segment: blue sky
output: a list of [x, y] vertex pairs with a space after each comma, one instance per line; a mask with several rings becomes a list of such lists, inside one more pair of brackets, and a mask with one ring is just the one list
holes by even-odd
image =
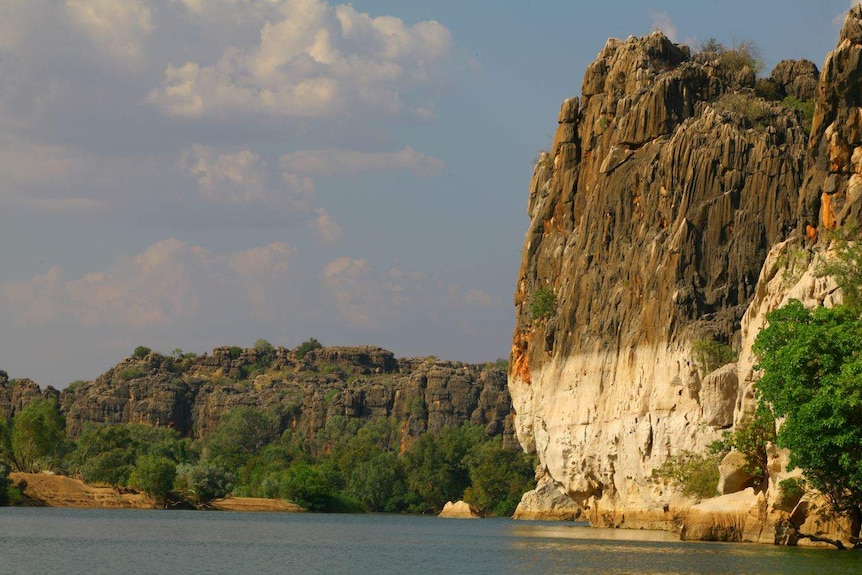
[[208, 351], [216, 345], [250, 345], [260, 337], [291, 348], [312, 335], [328, 345], [378, 344], [402, 356], [429, 355], [468, 361], [487, 361], [508, 355], [514, 319], [512, 300], [526, 220], [527, 189], [535, 155], [550, 144], [561, 100], [579, 93], [584, 70], [609, 38], [643, 35], [658, 27], [678, 42], [755, 40], [769, 69], [784, 58], [810, 58], [819, 66], [835, 42], [849, 0], [603, 2], [599, 3], [442, 0], [431, 2], [372, 0], [341, 4], [317, 0], [5, 0], [0, 3], [0, 275], [0, 369], [56, 386], [96, 376], [141, 344], [160, 350]]

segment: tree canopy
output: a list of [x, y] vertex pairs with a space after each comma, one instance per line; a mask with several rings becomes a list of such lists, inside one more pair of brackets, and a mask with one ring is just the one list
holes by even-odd
[[836, 511], [858, 514], [862, 508], [862, 320], [853, 306], [821, 307], [809, 311], [796, 299], [766, 316], [770, 325], [758, 335], [754, 347], [762, 374], [757, 386], [760, 398], [771, 405], [776, 416], [785, 420], [777, 435], [778, 444], [790, 450], [790, 464], [801, 468], [810, 484], [828, 497]]

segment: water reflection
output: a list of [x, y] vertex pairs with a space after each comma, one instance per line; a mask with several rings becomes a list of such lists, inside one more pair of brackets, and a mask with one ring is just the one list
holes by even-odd
[[594, 540], [601, 541], [630, 541], [653, 542], [668, 542], [679, 543], [679, 537], [675, 534], [666, 531], [592, 528], [586, 523], [567, 524], [536, 522], [517, 522], [510, 532], [517, 537], [528, 537], [562, 539]]

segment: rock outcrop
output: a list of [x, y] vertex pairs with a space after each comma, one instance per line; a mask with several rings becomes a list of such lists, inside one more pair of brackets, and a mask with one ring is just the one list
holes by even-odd
[[74, 437], [86, 423], [138, 423], [174, 427], [181, 435], [202, 438], [235, 406], [253, 406], [279, 414], [282, 429], [294, 429], [311, 438], [336, 418], [368, 420], [380, 417], [394, 417], [401, 423], [405, 441], [427, 431], [434, 432], [466, 422], [482, 426], [490, 435], [503, 435], [506, 442], [514, 446], [513, 415], [503, 370], [429, 358], [399, 359], [384, 349], [373, 347], [323, 347], [302, 355], [280, 347], [266, 357], [253, 349], [216, 348], [211, 355], [175, 358], [153, 353], [141, 358], [129, 357], [93, 381], [77, 383], [58, 394], [69, 431]]
[[[810, 62], [782, 62], [771, 75], [782, 96], [817, 99], [810, 140], [796, 111], [754, 96], [754, 74], [724, 69], [707, 54], [695, 55], [656, 32], [642, 39], [610, 40], [585, 74], [581, 96], [563, 102], [553, 148], [539, 157], [531, 184], [528, 211], [530, 218], [515, 296], [517, 315], [509, 373], [518, 437], [525, 450], [537, 452], [544, 472], [599, 525], [640, 527], [649, 524], [680, 530], [687, 513], [708, 513], [713, 503], [690, 509], [674, 490], [653, 479], [653, 472], [672, 455], [701, 450], [752, 410], [753, 359], [750, 348], [768, 313], [793, 296], [813, 304], [836, 301], [835, 284], [815, 274], [817, 253], [826, 248], [822, 232], [859, 220], [862, 196], [862, 6], [851, 9], [837, 49], [828, 56], [821, 75]], [[727, 494], [743, 501], [733, 508], [769, 523], [754, 537], [748, 528], [706, 529], [702, 533], [735, 533], [736, 540], [775, 540], [790, 512], [781, 509], [778, 488], [751, 495]], [[722, 366], [696, 350], [732, 348], [739, 353], [739, 361]], [[736, 511], [720, 525], [745, 523]]]
[[481, 518], [481, 514], [464, 501], [458, 501], [456, 502], [448, 501], [438, 516], [442, 518], [474, 519]]

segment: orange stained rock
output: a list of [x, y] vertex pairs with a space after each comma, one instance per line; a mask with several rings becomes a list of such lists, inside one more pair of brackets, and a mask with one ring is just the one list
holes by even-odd
[[835, 216], [831, 204], [831, 195], [824, 193], [821, 197], [821, 224], [827, 229], [834, 229], [836, 225]]

